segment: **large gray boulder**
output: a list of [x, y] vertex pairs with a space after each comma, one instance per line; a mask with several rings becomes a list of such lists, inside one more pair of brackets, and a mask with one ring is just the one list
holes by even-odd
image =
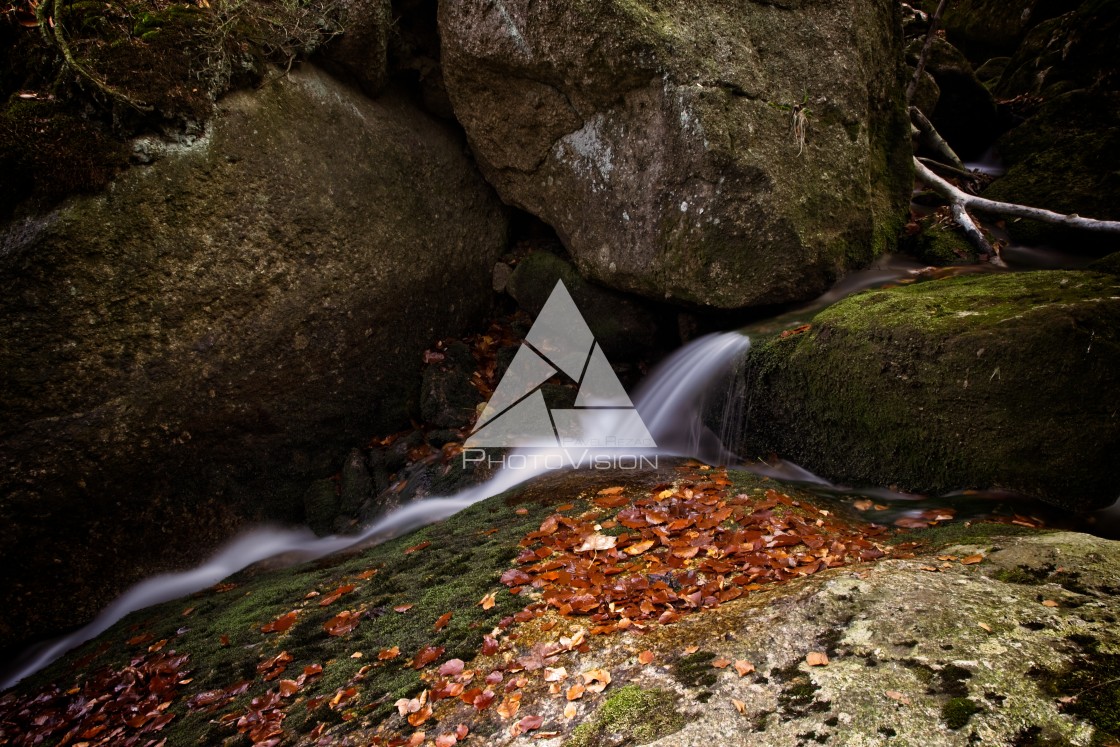
[[0, 639], [10, 644], [82, 621], [128, 582], [199, 558], [249, 516], [301, 520], [304, 491], [312, 478], [331, 474], [345, 449], [379, 431], [404, 427], [418, 400], [422, 352], [434, 339], [459, 333], [490, 309], [490, 271], [505, 242], [505, 211], [472, 165], [456, 132], [399, 99], [365, 100], [315, 69], [294, 70], [255, 91], [230, 95], [205, 139], [168, 149], [149, 143], [136, 146], [156, 162], [124, 172], [104, 194], [74, 199], [48, 215], [7, 227], [0, 236], [0, 380], [0, 564], [5, 568]]
[[909, 124], [902, 106], [901, 40], [894, 2], [759, 3], [514, 0], [441, 2], [442, 65], [450, 98], [484, 173], [506, 201], [533, 213], [553, 226], [585, 276], [619, 290], [706, 307], [734, 308], [804, 299], [819, 293], [844, 270], [870, 260], [895, 240], [910, 192]]
[[763, 341], [751, 351], [748, 378], [750, 403], [744, 429], [748, 453], [774, 452], [828, 478], [861, 486], [892, 486], [932, 494], [967, 488], [1012, 490], [1075, 509], [1101, 508], [1120, 498], [1120, 474], [1115, 465], [1120, 446], [1120, 286], [1116, 276], [1101, 273], [1054, 271], [962, 277], [857, 294], [818, 314], [808, 332]]

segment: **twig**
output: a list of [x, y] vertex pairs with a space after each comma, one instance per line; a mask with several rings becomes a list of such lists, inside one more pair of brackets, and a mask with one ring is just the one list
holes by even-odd
[[926, 38], [917, 63], [915, 73], [906, 91], [906, 101], [908, 105], [912, 100], [918, 84], [925, 69], [928, 58], [938, 27], [942, 14], [948, 3], [948, 0], [941, 0], [929, 23], [930, 23]]
[[961, 160], [928, 119], [917, 107], [911, 105], [910, 110], [911, 121], [917, 128], [921, 136], [922, 143], [928, 148], [937, 154], [950, 165], [963, 172], [968, 172]]
[[978, 179], [978, 174], [972, 171], [962, 170], [950, 165], [942, 163], [933, 159], [922, 157], [918, 157], [919, 160], [933, 170], [942, 172], [962, 179], [966, 179], [976, 182]]

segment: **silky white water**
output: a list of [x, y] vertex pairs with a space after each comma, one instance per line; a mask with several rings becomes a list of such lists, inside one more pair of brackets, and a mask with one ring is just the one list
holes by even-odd
[[[100, 634], [130, 612], [200, 591], [257, 562], [280, 556], [292, 562], [313, 560], [357, 545], [383, 541], [443, 519], [479, 501], [498, 494], [549, 471], [548, 464], [560, 461], [540, 458], [547, 450], [535, 449], [528, 468], [499, 470], [490, 480], [449, 497], [428, 498], [398, 507], [354, 535], [318, 537], [306, 529], [260, 527], [242, 534], [194, 569], [150, 577], [127, 590], [86, 626], [70, 634], [31, 649], [5, 673], [0, 689], [5, 689], [38, 670], [76, 646]], [[750, 338], [735, 332], [706, 335], [684, 346], [655, 368], [636, 390], [633, 402], [658, 446], [640, 452], [669, 456], [689, 456], [718, 464], [731, 456], [701, 421], [701, 401], [706, 390], [749, 350]], [[579, 448], [577, 455], [566, 455], [565, 463], [590, 464], [588, 457], [600, 452], [616, 456], [618, 449]]]

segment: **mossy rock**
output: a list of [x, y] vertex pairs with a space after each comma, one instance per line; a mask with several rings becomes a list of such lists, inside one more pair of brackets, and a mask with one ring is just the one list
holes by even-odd
[[[1007, 172], [984, 191], [984, 197], [1103, 220], [1120, 220], [1120, 205], [1114, 197], [1120, 193], [1120, 92], [1095, 92], [1080, 90], [1059, 96], [1048, 102], [1032, 117], [1000, 138], [998, 145], [1009, 168]], [[1017, 241], [1030, 244], [1045, 243], [1075, 250], [1103, 251], [1120, 248], [1120, 240], [1113, 236], [1060, 228], [1026, 220], [1007, 222], [1009, 231]]]
[[[1075, 9], [1085, 0], [967, 0], [960, 0], [949, 4], [942, 17], [942, 26], [950, 42], [959, 48], [973, 61], [979, 63], [997, 55], [1009, 55], [1015, 52], [1026, 35], [1036, 25], [1055, 16]], [[938, 2], [925, 2], [926, 9], [932, 12]]]
[[681, 730], [687, 718], [676, 710], [677, 696], [666, 690], [646, 690], [634, 685], [626, 685], [610, 696], [601, 706], [593, 719], [578, 726], [564, 743], [562, 747], [608, 747], [619, 744], [619, 737], [625, 738], [627, 744], [644, 745]]
[[975, 264], [978, 260], [976, 251], [967, 238], [952, 226], [936, 221], [927, 219], [920, 222], [920, 229], [918, 233], [907, 238], [904, 247], [905, 251], [921, 261], [934, 266], [947, 266], [967, 264]]
[[809, 333], [764, 341], [752, 350], [747, 376], [753, 404], [744, 428], [749, 453], [775, 452], [831, 479], [863, 485], [896, 485], [904, 489], [936, 493], [965, 488], [1006, 488], [1080, 511], [1109, 505], [1120, 495], [1120, 478], [1113, 463], [1120, 443], [1117, 403], [1120, 399], [1120, 303], [1116, 276], [1095, 273], [1056, 271], [962, 277], [857, 294], [818, 314]]
[[[461, 136], [399, 97], [371, 101], [313, 67], [278, 76], [258, 91], [232, 94], [206, 136], [172, 148], [154, 137], [135, 144], [152, 152], [154, 163], [125, 170], [103, 194], [72, 198], [54, 211], [0, 226], [0, 319], [0, 376], [6, 384], [0, 415], [0, 554], [6, 566], [3, 594], [20, 599], [20, 615], [3, 615], [0, 637], [8, 646], [86, 620], [121, 589], [151, 572], [192, 564], [247, 520], [301, 521], [307, 484], [337, 471], [348, 448], [374, 434], [406, 427], [419, 399], [423, 351], [436, 339], [477, 326], [490, 307], [489, 270], [506, 245], [505, 211], [464, 154]], [[38, 580], [44, 572], [61, 579], [66, 590], [51, 592]]]
[[[972, 158], [981, 155], [995, 140], [999, 126], [995, 101], [990, 91], [980, 82], [967, 58], [947, 41], [937, 38], [931, 47], [926, 68], [936, 82], [939, 92], [934, 110], [926, 112], [937, 130], [962, 158]], [[907, 47], [907, 59], [912, 65], [916, 63], [922, 47], [922, 40], [916, 40]]]

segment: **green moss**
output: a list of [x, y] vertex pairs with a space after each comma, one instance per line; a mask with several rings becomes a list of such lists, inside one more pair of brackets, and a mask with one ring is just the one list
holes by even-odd
[[942, 706], [941, 717], [950, 729], [959, 730], [967, 724], [973, 715], [983, 710], [981, 707], [968, 698], [959, 697], [951, 699]]
[[647, 690], [634, 685], [626, 685], [605, 700], [592, 721], [581, 724], [565, 743], [565, 747], [605, 747], [619, 744], [618, 737], [623, 734], [626, 744], [641, 745], [649, 743], [680, 730], [685, 725], [685, 717], [676, 709], [677, 699], [672, 693], [659, 689]]
[[[225, 714], [244, 710], [249, 702], [277, 683], [261, 681], [256, 668], [261, 661], [286, 650], [294, 657], [287, 670], [294, 677], [308, 664], [322, 664], [323, 674], [305, 683], [299, 697], [331, 696], [341, 688], [356, 685], [361, 693], [342, 711], [325, 708], [309, 715], [301, 704], [292, 707], [284, 725], [290, 735], [309, 731], [321, 721], [341, 721], [342, 712], [352, 712], [373, 723], [393, 713], [395, 699], [414, 696], [425, 687], [410, 663], [415, 653], [427, 645], [446, 649], [438, 661], [475, 658], [481, 646], [482, 636], [525, 605], [525, 600], [505, 592], [497, 579], [516, 553], [520, 537], [539, 526], [558, 497], [555, 491], [528, 488], [468, 508], [443, 522], [363, 551], [341, 554], [279, 571], [248, 570], [228, 580], [237, 587], [223, 592], [211, 590], [133, 613], [97, 639], [20, 685], [29, 689], [52, 683], [73, 683], [100, 666], [120, 667], [152, 641], [168, 638], [167, 648], [190, 654], [191, 683], [172, 708], [178, 717], [165, 729], [170, 743], [218, 743], [233, 733], [213, 722]], [[183, 703], [195, 693], [228, 687], [245, 678], [254, 682], [248, 691], [214, 713], [189, 713]], [[337, 637], [327, 634], [323, 623], [344, 609], [358, 611], [362, 618], [354, 632]], [[262, 634], [261, 626], [292, 610], [299, 610], [296, 624], [284, 634]], [[329, 606], [321, 607], [318, 602], [345, 582], [357, 587]], [[399, 646], [399, 658], [378, 662], [378, 651]], [[494, 608], [485, 611], [477, 602], [490, 592], [498, 592]], [[450, 611], [453, 619], [440, 632], [433, 629], [436, 619]], [[132, 646], [126, 641], [143, 633], [151, 636]], [[564, 496], [581, 512], [587, 503]], [[364, 581], [357, 575], [375, 568], [377, 573]], [[412, 604], [405, 614], [393, 611], [394, 606]], [[529, 509], [527, 514], [517, 515], [512, 506]], [[430, 545], [406, 554], [407, 550], [426, 542]]]
[[922, 222], [920, 232], [906, 242], [906, 251], [924, 263], [937, 266], [944, 266], [964, 264], [973, 264], [977, 262], [976, 252], [967, 239], [952, 227], [939, 222], [926, 220]]
[[1120, 438], [1114, 422], [1078, 393], [1115, 391], [1120, 350], [1120, 307], [1115, 277], [1092, 273], [1055, 271], [983, 276], [973, 275], [857, 294], [819, 313], [807, 334], [759, 341], [751, 350], [745, 384], [753, 393], [750, 427], [743, 432], [748, 457], [775, 452], [831, 479], [857, 484], [894, 485], [917, 492], [941, 493], [966, 488], [1004, 487], [1068, 506], [1094, 508], [1114, 502], [1118, 487], [1110, 465]]

